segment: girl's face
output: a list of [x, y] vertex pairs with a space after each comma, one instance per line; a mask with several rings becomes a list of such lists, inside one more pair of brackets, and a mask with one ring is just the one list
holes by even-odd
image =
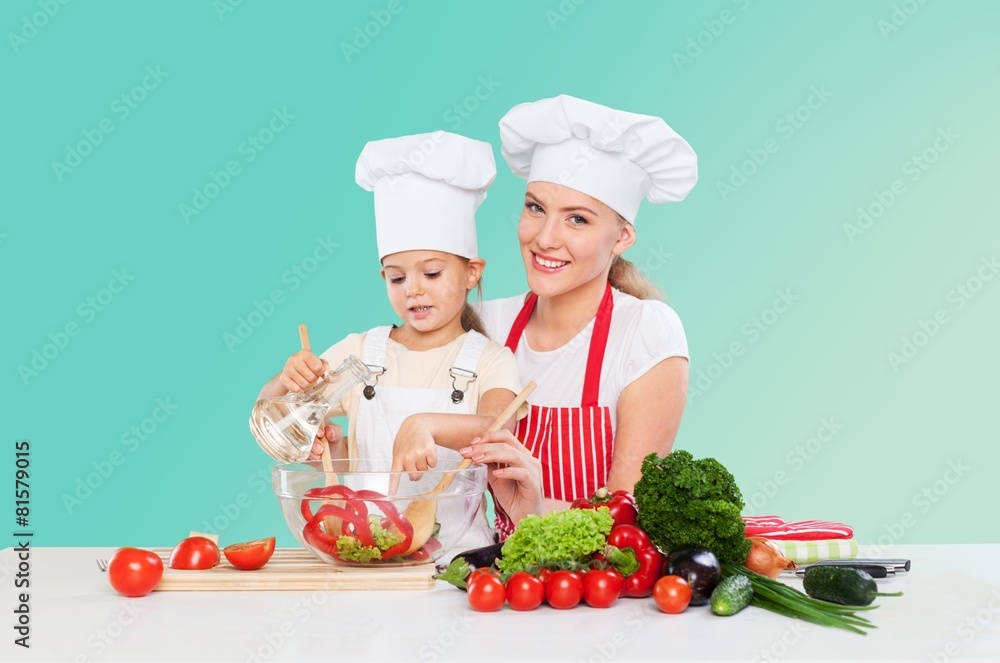
[[621, 218], [612, 209], [590, 196], [558, 184], [545, 182], [528, 183], [524, 206], [518, 228], [518, 234], [530, 289], [540, 297], [551, 297], [567, 293], [598, 278], [605, 280], [613, 258], [626, 250], [636, 240], [632, 224], [622, 222]]
[[386, 283], [388, 297], [393, 309], [406, 326], [417, 332], [428, 333], [442, 330], [452, 332], [456, 329], [461, 332], [461, 315], [466, 302], [467, 293], [479, 281], [485, 262], [479, 258], [466, 260], [450, 253], [428, 250], [414, 250], [387, 255], [383, 260], [382, 275]]

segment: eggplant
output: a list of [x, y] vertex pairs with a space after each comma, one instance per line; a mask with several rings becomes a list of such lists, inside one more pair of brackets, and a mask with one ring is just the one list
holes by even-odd
[[695, 606], [705, 604], [709, 602], [712, 592], [721, 580], [721, 568], [718, 560], [714, 553], [707, 549], [699, 547], [684, 547], [670, 553], [667, 560], [666, 575], [676, 575], [684, 578], [688, 583], [691, 590], [691, 598], [690, 605]]
[[501, 557], [501, 551], [503, 542], [459, 553], [456, 557], [464, 558], [466, 562], [475, 568], [489, 567], [494, 564], [495, 560]]

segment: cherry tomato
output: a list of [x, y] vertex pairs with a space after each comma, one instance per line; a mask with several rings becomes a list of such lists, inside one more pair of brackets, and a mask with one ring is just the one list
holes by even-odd
[[583, 597], [587, 604], [596, 608], [607, 608], [617, 601], [623, 588], [624, 578], [621, 574], [613, 569], [593, 569], [585, 573], [583, 584]]
[[552, 574], [554, 569], [543, 567], [538, 572], [537, 576], [544, 584]]
[[668, 575], [659, 579], [654, 586], [653, 597], [659, 609], [666, 613], [675, 614], [683, 612], [691, 602], [691, 590], [689, 584], [684, 578], [674, 575]]
[[219, 548], [213, 541], [207, 538], [198, 536], [185, 539], [175, 546], [169, 559], [169, 567], [174, 569], [191, 570], [209, 569], [217, 565], [221, 559]]
[[223, 549], [224, 556], [234, 567], [244, 570], [254, 570], [263, 567], [271, 557], [275, 548], [276, 537], [269, 538], [229, 545]]
[[480, 574], [467, 585], [467, 595], [469, 603], [473, 610], [487, 612], [496, 611], [501, 609], [506, 599], [506, 591], [503, 583], [500, 578], [492, 574]]
[[150, 551], [129, 547], [124, 547], [115, 551], [109, 559], [107, 573], [110, 584], [117, 592], [125, 596], [134, 597], [144, 596], [153, 590], [162, 577], [164, 569], [162, 561], [158, 555]]
[[472, 583], [477, 579], [483, 576], [489, 576], [496, 577], [496, 574], [491, 571], [489, 567], [480, 567], [472, 570], [466, 580], [466, 586], [467, 590]]
[[558, 609], [567, 609], [575, 607], [581, 600], [583, 593], [583, 585], [580, 575], [566, 570], [556, 570], [545, 582], [545, 598], [551, 606]]
[[506, 600], [514, 610], [534, 610], [541, 604], [545, 596], [545, 586], [542, 580], [524, 571], [520, 571], [513, 574], [508, 580], [506, 587]]

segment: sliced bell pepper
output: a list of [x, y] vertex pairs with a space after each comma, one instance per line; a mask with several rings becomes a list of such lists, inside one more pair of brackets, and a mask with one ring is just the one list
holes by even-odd
[[[409, 549], [413, 535], [413, 527], [385, 495], [371, 490], [354, 491], [344, 486], [336, 485], [320, 488], [314, 488], [307, 490], [299, 508], [307, 523], [303, 530], [303, 537], [309, 544], [340, 560], [337, 543], [341, 536], [350, 536], [357, 540], [357, 544], [378, 550], [383, 561], [403, 553]], [[377, 544], [369, 518], [366, 501], [378, 506], [385, 515], [377, 524], [401, 540], [383, 551]], [[321, 501], [321, 505], [314, 515], [309, 504], [313, 500]], [[343, 507], [329, 503], [330, 498], [344, 503]]]

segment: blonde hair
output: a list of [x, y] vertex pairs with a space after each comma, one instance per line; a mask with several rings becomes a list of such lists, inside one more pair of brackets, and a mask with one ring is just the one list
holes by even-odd
[[611, 265], [608, 276], [608, 280], [612, 287], [620, 291], [640, 299], [661, 299], [661, 295], [656, 287], [645, 278], [634, 264], [620, 256], [616, 256]]
[[[642, 300], [662, 299], [661, 295], [657, 288], [643, 276], [637, 267], [631, 262], [617, 254], [612, 262], [608, 276], [608, 280], [612, 287], [620, 291]], [[620, 222], [624, 224], [629, 223], [624, 217], [616, 213]]]

